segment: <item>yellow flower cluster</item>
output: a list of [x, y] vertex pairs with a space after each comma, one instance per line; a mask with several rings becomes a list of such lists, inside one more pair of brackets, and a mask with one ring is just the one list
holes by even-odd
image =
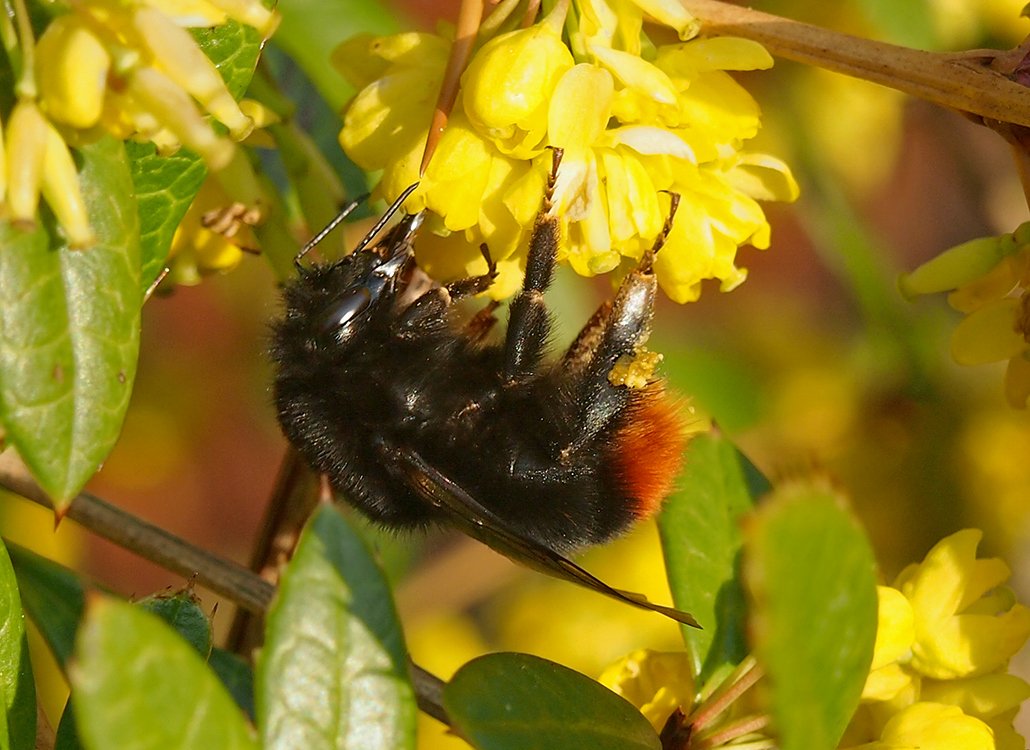
[[220, 75], [184, 27], [220, 25], [230, 18], [256, 27], [266, 37], [273, 32], [279, 18], [257, 0], [94, 0], [70, 3], [68, 11], [52, 20], [37, 41], [32, 39], [23, 18], [19, 28], [20, 64], [17, 100], [4, 130], [6, 166], [2, 188], [8, 215], [16, 225], [33, 225], [41, 191], [74, 247], [86, 247], [94, 241], [68, 143], [88, 142], [106, 131], [123, 140], [131, 137], [152, 141], [163, 154], [185, 145], [203, 158], [210, 169], [217, 170], [227, 165], [233, 154], [232, 141], [217, 134], [204, 114], [209, 114], [228, 128], [231, 138], [240, 141], [253, 129], [253, 122], [232, 97]]
[[[563, 255], [581, 275], [610, 272], [638, 259], [660, 232], [669, 210], [665, 191], [683, 196], [671, 233], [655, 264], [660, 284], [670, 297], [682, 303], [698, 298], [702, 279], [719, 278], [725, 291], [737, 286], [746, 275], [734, 262], [737, 247], [746, 242], [767, 248], [770, 230], [756, 199], [793, 200], [798, 190], [785, 164], [769, 156], [742, 151], [742, 144], [759, 130], [759, 111], [755, 101], [726, 71], [768, 68], [772, 62], [767, 52], [755, 42], [732, 38], [695, 39], [696, 24], [679, 3], [668, 0], [560, 0], [534, 25], [498, 33], [496, 23], [484, 23], [476, 50], [463, 74], [456, 104], [419, 188], [405, 204], [409, 212], [429, 208], [436, 238], [425, 238], [418, 249], [420, 263], [435, 277], [446, 279], [484, 271], [479, 245], [485, 241], [501, 272], [492, 294], [505, 297], [518, 286], [533, 218], [540, 209], [555, 147], [563, 150], [550, 210], [563, 219]], [[359, 90], [346, 113], [340, 143], [359, 167], [383, 172], [376, 194], [390, 201], [418, 179], [422, 153], [452, 44], [446, 38], [428, 34], [409, 33], [383, 37], [359, 36], [345, 43], [333, 59]], [[681, 43], [654, 47], [642, 30], [644, 13], [677, 30]]]
[[[873, 660], [859, 707], [839, 747], [855, 750], [1024, 750], [1026, 744], [1011, 724], [1022, 702], [1030, 696], [1030, 684], [1006, 671], [1008, 662], [1030, 636], [1030, 609], [1015, 602], [1012, 592], [1003, 586], [1011, 572], [1000, 559], [977, 559], [976, 550], [982, 535], [978, 530], [963, 530], [940, 541], [921, 562], [904, 569], [892, 586], [880, 586], [878, 628]], [[666, 653], [643, 650], [633, 653], [608, 667], [598, 680], [637, 706], [659, 732], [676, 707], [691, 715], [697, 698], [692, 659], [684, 652]]]
[[947, 302], [966, 316], [954, 331], [951, 342], [952, 357], [961, 365], [975, 365], [1008, 360], [1005, 381], [1005, 397], [1013, 408], [1025, 409], [1030, 399], [1030, 223], [1024, 223], [1013, 232], [1002, 236], [978, 238], [949, 249], [899, 279], [899, 288], [907, 296], [950, 291]]
[[949, 750], [1023, 750], [1026, 744], [1011, 725], [1021, 702], [1030, 696], [1030, 685], [1005, 671], [1009, 660], [1030, 636], [1030, 610], [1014, 601], [1012, 591], [1002, 586], [1011, 573], [1000, 559], [977, 559], [976, 552], [982, 533], [971, 528], [949, 536], [937, 544], [922, 561], [903, 570], [893, 585], [879, 587], [879, 621], [872, 668], [863, 692], [862, 703], [849, 728], [844, 746], [864, 750], [923, 748]]

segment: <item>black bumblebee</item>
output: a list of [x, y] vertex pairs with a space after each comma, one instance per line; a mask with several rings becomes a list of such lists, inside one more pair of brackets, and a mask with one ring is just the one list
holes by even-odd
[[504, 343], [487, 343], [495, 304], [461, 324], [453, 300], [487, 290], [497, 274], [484, 246], [489, 272], [445, 285], [429, 284], [414, 265], [413, 242], [423, 215], [405, 215], [387, 232], [381, 229], [407, 196], [407, 192], [352, 254], [331, 265], [298, 266], [299, 277], [284, 287], [285, 314], [273, 324], [271, 355], [276, 365], [275, 400], [283, 432], [307, 462], [371, 520], [394, 529], [421, 528], [437, 523], [454, 526], [519, 562], [695, 626], [691, 616], [609, 587], [562, 556], [585, 546], [610, 540], [659, 508], [679, 469], [685, 434], [674, 402], [649, 374], [654, 357], [643, 349], [650, 332], [656, 288], [651, 261], [671, 227], [677, 196], [663, 234], [621, 285], [615, 297], [598, 309], [561, 359], [545, 359], [551, 321], [542, 296], [551, 282], [559, 240], [559, 220], [550, 214], [550, 192], [561, 153], [556, 153], [551, 181], [531, 237], [523, 288], [511, 303]]

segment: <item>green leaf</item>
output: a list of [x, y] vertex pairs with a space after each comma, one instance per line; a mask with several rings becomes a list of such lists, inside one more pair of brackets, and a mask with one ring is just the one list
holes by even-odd
[[82, 582], [72, 571], [57, 563], [19, 546], [6, 542], [20, 590], [24, 609], [43, 637], [62, 670], [66, 670], [74, 645], [75, 634], [84, 611], [85, 594]]
[[211, 622], [208, 616], [200, 606], [200, 601], [191, 590], [187, 589], [169, 593], [162, 593], [149, 596], [138, 601], [137, 605], [161, 618], [177, 632], [206, 659], [212, 648]]
[[477, 658], [461, 667], [444, 689], [444, 705], [455, 727], [478, 750], [524, 750], [528, 748], [560, 748], [564, 750], [657, 750], [660, 746], [659, 738], [647, 720], [627, 701], [588, 677], [558, 664], [528, 654], [496, 653]]
[[139, 207], [140, 221], [141, 271], [141, 291], [145, 292], [154, 282], [166, 263], [175, 231], [187, 211], [207, 174], [207, 170], [200, 158], [187, 150], [165, 157], [157, 155], [153, 144], [131, 143], [126, 144]]
[[4, 545], [0, 543], [0, 696], [3, 700], [4, 731], [0, 738], [0, 748], [15, 750], [31, 750], [35, 745], [36, 719], [36, 698], [25, 630], [25, 621], [14, 571]]
[[745, 578], [752, 601], [751, 628], [755, 652], [771, 683], [772, 707], [783, 750], [835, 748], [857, 706], [871, 663], [877, 623], [877, 600], [874, 556], [864, 532], [845, 507], [844, 498], [823, 483], [797, 483], [778, 489], [745, 526]]
[[[171, 156], [159, 156], [152, 144], [128, 143], [133, 183], [136, 188], [141, 223], [140, 236], [142, 265], [141, 286], [145, 292], [158, 276], [166, 263], [174, 234], [205, 178], [207, 171], [201, 159], [191, 152], [185, 150]], [[230, 21], [216, 27], [191, 29], [192, 35], [203, 52], [213, 61], [233, 96], [239, 100], [249, 84], [261, 49], [260, 36], [253, 28]]]
[[273, 42], [283, 49], [299, 65], [334, 111], [340, 111], [353, 91], [353, 86], [341, 76], [329, 62], [330, 54], [344, 39], [361, 32], [388, 34], [397, 30], [397, 23], [383, 3], [369, 0], [342, 3], [326, 3], [319, 0], [281, 0], [276, 7], [283, 18]]
[[283, 573], [279, 591], [267, 617], [265, 644], [257, 664], [256, 708], [266, 750], [301, 747], [313, 750], [340, 748], [397, 750], [413, 747], [416, 712], [403, 637], [385, 578], [363, 542], [334, 506], [323, 505], [315, 512], [301, 536], [293, 558]]
[[140, 307], [138, 220], [131, 182], [122, 144], [109, 137], [82, 148], [80, 178], [93, 227], [98, 237], [97, 245], [85, 251], [73, 251], [42, 227], [27, 233], [0, 221], [0, 288], [5, 303], [0, 307], [0, 418], [11, 441], [42, 487], [62, 510], [104, 461], [118, 437], [131, 394], [139, 347]]
[[238, 655], [216, 647], [212, 649], [208, 660], [208, 664], [225, 686], [237, 704], [253, 722], [255, 714], [254, 707], [254, 682], [252, 669], [246, 661]]
[[257, 750], [255, 734], [224, 687], [197, 652], [159, 618], [138, 607], [114, 599], [97, 597], [88, 603], [86, 617], [78, 634], [76, 655], [70, 673], [81, 741], [89, 750], [193, 750], [204, 748]]
[[739, 663], [746, 653], [745, 624], [746, 605], [739, 578], [740, 554], [742, 543], [739, 527], [741, 516], [751, 508], [755, 498], [769, 490], [768, 482], [728, 439], [715, 431], [693, 437], [685, 458], [686, 470], [680, 481], [681, 489], [666, 502], [658, 522], [670, 587], [676, 607], [694, 613], [703, 629], [681, 628], [694, 663], [694, 672], [701, 684], [721, 668]]

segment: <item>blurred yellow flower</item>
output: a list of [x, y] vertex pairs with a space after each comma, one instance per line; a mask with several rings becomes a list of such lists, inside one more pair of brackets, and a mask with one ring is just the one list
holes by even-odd
[[[560, 255], [584, 276], [605, 273], [638, 259], [657, 237], [670, 210], [661, 192], [677, 192], [684, 197], [670, 235], [655, 264], [659, 282], [670, 297], [680, 302], [697, 299], [703, 279], [719, 278], [725, 291], [737, 286], [746, 276], [735, 264], [736, 249], [745, 242], [768, 247], [769, 227], [755, 199], [793, 200], [798, 189], [786, 165], [771, 156], [742, 152], [743, 142], [756, 134], [759, 122], [757, 104], [725, 71], [769, 68], [772, 58], [756, 43], [740, 39], [693, 39], [698, 24], [678, 3], [661, 0], [631, 2], [568, 0], [556, 3], [535, 25], [483, 39], [464, 72], [455, 108], [420, 185], [405, 206], [410, 212], [427, 208], [437, 216], [427, 226], [446, 239], [419, 253], [427, 268], [461, 274], [482, 270], [479, 244], [486, 242], [493, 258], [521, 270], [535, 213], [540, 210], [552, 159], [549, 149], [563, 150], [549, 211], [562, 218], [563, 246]], [[375, 194], [390, 201], [418, 179], [418, 168], [449, 51], [450, 42], [437, 36], [404, 34], [385, 37], [358, 37], [346, 43], [334, 59], [359, 90], [346, 113], [340, 140], [347, 153], [364, 169], [384, 171]], [[656, 48], [641, 42], [644, 13], [674, 28], [685, 42]], [[516, 285], [492, 288], [494, 296], [506, 296]]]
[[1011, 407], [1025, 409], [1030, 398], [1030, 221], [1006, 236], [977, 238], [949, 249], [899, 279], [899, 289], [907, 296], [949, 291], [948, 304], [967, 315], [956, 327], [951, 340], [951, 353], [956, 362], [963, 365], [975, 365], [1008, 360], [1005, 378], [1005, 396]]
[[852, 747], [848, 750], [995, 750], [994, 736], [990, 728], [980, 720], [965, 714], [958, 707], [926, 702], [919, 702], [902, 709], [889, 720], [883, 730], [880, 740]]
[[1015, 602], [1011, 591], [1000, 586], [1011, 575], [1008, 566], [998, 558], [976, 559], [976, 549], [983, 534], [979, 530], [967, 529], [945, 538], [931, 549], [922, 563], [907, 567], [894, 583], [911, 603], [915, 628], [911, 665], [923, 675], [937, 679], [953, 679], [983, 674], [1002, 668], [1030, 635], [1030, 610]]
[[[1011, 724], [1020, 705], [1030, 694], [1030, 685], [1020, 678], [1006, 673], [1008, 661], [1030, 636], [1030, 610], [1015, 602], [1011, 591], [1001, 585], [1009, 578], [1009, 569], [999, 558], [976, 559], [976, 550], [983, 533], [969, 528], [939, 541], [921, 563], [908, 566], [891, 586], [879, 586], [878, 631], [871, 668], [862, 695], [862, 704], [848, 728], [844, 747], [858, 746], [865, 750], [905, 747], [983, 747], [1016, 750], [1026, 745]], [[938, 732], [937, 725], [951, 729]]]
[[238, 265], [244, 253], [258, 246], [250, 226], [257, 221], [257, 213], [228, 198], [217, 179], [209, 178], [202, 185], [175, 232], [170, 250], [168, 262], [170, 283], [186, 285], [197, 285], [204, 276], [226, 272]]
[[671, 715], [678, 707], [688, 714], [696, 698], [696, 690], [692, 674], [693, 667], [689, 656], [684, 652], [662, 652], [643, 649], [633, 652], [606, 668], [597, 680], [638, 708], [659, 733]]

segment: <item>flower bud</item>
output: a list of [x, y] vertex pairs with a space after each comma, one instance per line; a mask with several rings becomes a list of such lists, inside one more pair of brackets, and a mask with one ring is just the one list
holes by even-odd
[[163, 72], [173, 81], [195, 98], [216, 118], [228, 127], [234, 140], [242, 140], [253, 130], [253, 122], [241, 111], [212, 62], [204, 55], [188, 32], [175, 24], [163, 12], [147, 6], [140, 6], [133, 15], [133, 26], [150, 49]]
[[34, 224], [38, 205], [40, 185], [46, 148], [48, 124], [34, 100], [22, 99], [16, 104], [11, 114], [6, 133], [6, 152], [8, 168], [8, 192], [7, 201], [12, 221], [16, 223]]
[[573, 67], [574, 61], [558, 30], [545, 20], [537, 25], [498, 36], [489, 42], [474, 56], [462, 78], [464, 109], [470, 121], [484, 135], [493, 140], [501, 151], [523, 159], [544, 147], [549, 101], [557, 83], [564, 73]]
[[1004, 256], [1004, 246], [999, 237], [982, 237], [955, 246], [923, 264], [911, 272], [900, 276], [898, 282], [899, 289], [906, 298], [911, 298], [917, 295], [947, 291], [958, 287], [988, 273], [1001, 261]]
[[99, 119], [103, 108], [108, 74], [111, 64], [110, 54], [98, 38], [72, 14], [65, 14], [54, 19], [39, 39], [36, 50], [36, 71], [41, 105], [53, 119], [75, 128], [85, 129], [94, 126]]
[[54, 127], [47, 122], [46, 145], [43, 167], [41, 187], [44, 198], [66, 234], [71, 248], [76, 249], [84, 249], [95, 243], [95, 237], [89, 219], [79, 180], [79, 176], [73, 159], [66, 143]]
[[217, 170], [225, 166], [232, 157], [233, 146], [230, 141], [217, 135], [201, 115], [193, 101], [184, 91], [165, 75], [151, 68], [140, 68], [135, 71], [128, 81], [128, 92], [142, 110], [149, 114], [159, 123], [177, 136], [183, 145], [200, 155], [210, 169]]

